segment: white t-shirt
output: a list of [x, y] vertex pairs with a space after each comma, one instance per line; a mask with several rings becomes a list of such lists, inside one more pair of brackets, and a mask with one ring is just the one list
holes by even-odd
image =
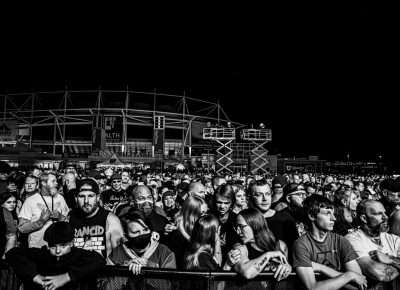
[[361, 229], [357, 230], [345, 236], [352, 246], [357, 253], [359, 257], [369, 256], [369, 252], [374, 250], [378, 250], [389, 255], [396, 257], [400, 257], [400, 237], [396, 235], [387, 233], [381, 233], [380, 235], [382, 246], [380, 246], [373, 242], [365, 234]]
[[[59, 211], [62, 215], [67, 216], [69, 209], [67, 205], [63, 196], [59, 194], [53, 197], [53, 202], [51, 196], [43, 196], [44, 200], [42, 199], [41, 194], [37, 193], [27, 198], [23, 204], [18, 217], [28, 220], [32, 222], [36, 221], [40, 218], [42, 210], [49, 208], [49, 210], [55, 210]], [[43, 240], [45, 230], [53, 223], [50, 219], [43, 227], [37, 230], [30, 233], [28, 237], [28, 247], [36, 247], [40, 248], [48, 243]], [[44, 199], [47, 203], [45, 205]]]

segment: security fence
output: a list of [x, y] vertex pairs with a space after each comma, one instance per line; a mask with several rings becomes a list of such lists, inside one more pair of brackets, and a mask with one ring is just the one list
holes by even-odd
[[[239, 290], [250, 289], [284, 290], [299, 289], [305, 289], [295, 273], [291, 273], [287, 278], [279, 282], [273, 277], [273, 273], [261, 273], [256, 277], [251, 280], [245, 279], [233, 272], [184, 271], [180, 271], [164, 269], [142, 268], [141, 275], [133, 275], [126, 267], [114, 266], [107, 266], [92, 280], [89, 279], [70, 289], [78, 290], [89, 289], [112, 290], [138, 289], [143, 290], [153, 290], [157, 289], [168, 290], [212, 290], [235, 289]], [[0, 289], [15, 290], [25, 289], [20, 281], [15, 275], [12, 270], [4, 260], [0, 260]], [[397, 280], [390, 283], [380, 283], [373, 285], [369, 284], [369, 289], [400, 290]], [[322, 277], [317, 274], [317, 281]]]

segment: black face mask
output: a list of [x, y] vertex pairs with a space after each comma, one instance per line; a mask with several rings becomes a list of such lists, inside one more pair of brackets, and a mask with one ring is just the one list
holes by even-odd
[[153, 203], [148, 201], [145, 202], [137, 203], [136, 202], [137, 209], [141, 211], [147, 216], [152, 212], [153, 208]]
[[151, 237], [151, 233], [147, 233], [149, 234], [145, 234], [135, 237], [131, 237], [127, 236], [128, 241], [128, 245], [137, 249], [144, 249], [150, 242]]

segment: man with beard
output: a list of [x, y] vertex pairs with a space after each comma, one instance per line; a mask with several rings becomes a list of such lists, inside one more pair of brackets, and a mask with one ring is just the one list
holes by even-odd
[[280, 210], [275, 207], [280, 203], [283, 196], [283, 189], [286, 185], [288, 183], [286, 177], [285, 177], [281, 175], [277, 175], [279, 176], [275, 176], [272, 180], [272, 189], [273, 191], [271, 208], [275, 210]]
[[289, 255], [289, 259], [291, 260], [291, 252], [293, 243], [299, 236], [296, 226], [295, 220], [293, 218], [287, 211], [277, 211], [271, 208], [271, 202], [272, 194], [271, 189], [266, 180], [262, 179], [254, 182], [250, 185], [249, 192], [251, 205], [256, 208], [262, 213], [266, 220], [268, 224], [270, 229], [277, 239], [284, 241], [288, 247]]
[[363, 272], [376, 283], [377, 281], [384, 282], [392, 281], [399, 275], [400, 263], [400, 237], [396, 235], [387, 233], [389, 229], [388, 220], [385, 209], [379, 201], [371, 200], [362, 200], [357, 207], [357, 214], [361, 225], [359, 229], [345, 236], [357, 253], [359, 257], [357, 260]]
[[288, 184], [284, 187], [283, 192], [283, 201], [277, 205], [275, 209], [278, 211], [287, 211], [293, 218], [295, 220], [297, 229], [300, 236], [305, 233], [305, 219], [304, 214], [303, 207], [302, 203], [306, 196], [306, 192], [303, 185], [295, 182]]
[[22, 233], [29, 234], [28, 239], [28, 246], [41, 248], [43, 246], [48, 244], [43, 239], [44, 231], [55, 221], [64, 221], [69, 211], [68, 207], [63, 196], [58, 194], [56, 174], [50, 172], [41, 174], [39, 178], [40, 182], [40, 187], [39, 191], [25, 200], [18, 216], [19, 220], [18, 230]]
[[[314, 194], [304, 200], [303, 206], [307, 216], [308, 231], [293, 243], [293, 267], [306, 289], [340, 289], [343, 287], [349, 289], [366, 289], [367, 283], [356, 260], [357, 255], [351, 245], [344, 237], [332, 232], [335, 220], [333, 203], [326, 197]], [[316, 282], [315, 273], [321, 273], [324, 278]]]
[[100, 196], [99, 192], [99, 188], [96, 182], [91, 179], [84, 179], [79, 182], [77, 189], [77, 194], [76, 198], [78, 207], [70, 211], [69, 218], [71, 225], [75, 230], [75, 236], [74, 243], [75, 247], [90, 250], [94, 250], [101, 254], [105, 259], [108, 254], [122, 242], [123, 236], [123, 231], [119, 218], [109, 211], [99, 207], [99, 200]]
[[168, 223], [168, 219], [164, 216], [156, 212], [154, 204], [154, 198], [150, 190], [147, 186], [143, 185], [137, 185], [132, 191], [132, 199], [131, 206], [124, 207], [120, 212], [119, 217], [121, 218], [127, 213], [134, 210], [138, 210], [144, 213], [147, 218], [149, 219], [152, 225], [153, 231], [157, 232], [163, 235], [165, 227]]
[[389, 232], [393, 234], [400, 235], [400, 181], [393, 179], [386, 179], [381, 182], [379, 186], [381, 191], [382, 197], [381, 201], [385, 208], [386, 212], [388, 216]]

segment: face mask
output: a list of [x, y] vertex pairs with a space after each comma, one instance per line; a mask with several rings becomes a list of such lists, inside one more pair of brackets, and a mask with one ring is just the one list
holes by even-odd
[[140, 202], [136, 202], [137, 208], [138, 210], [142, 211], [145, 215], [149, 215], [152, 212], [153, 208], [153, 202], [149, 201], [142, 201]]
[[133, 247], [137, 249], [144, 249], [150, 242], [151, 237], [151, 233], [147, 233], [149, 234], [145, 234], [135, 237], [131, 237], [127, 236], [128, 242], [127, 242], [130, 247]]

